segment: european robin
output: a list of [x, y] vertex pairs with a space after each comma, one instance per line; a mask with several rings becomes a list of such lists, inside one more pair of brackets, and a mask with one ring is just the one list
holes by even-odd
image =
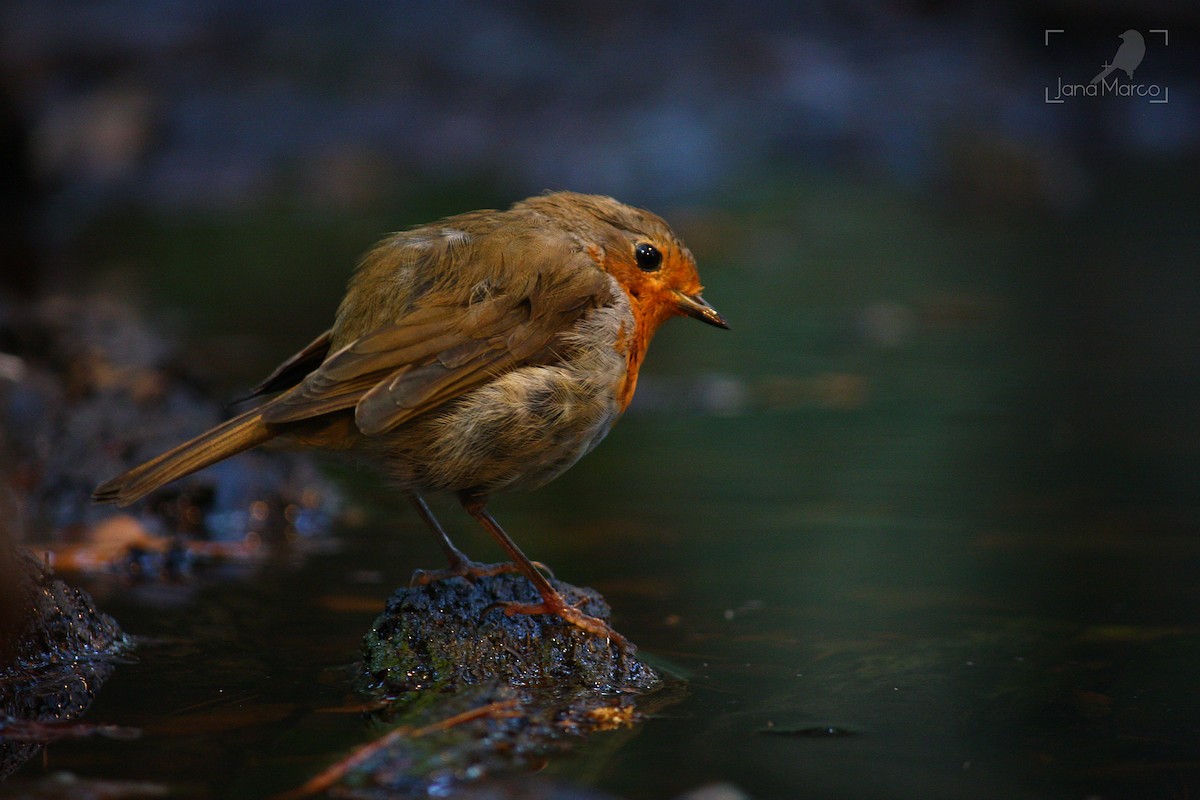
[[[693, 256], [660, 217], [603, 196], [561, 192], [525, 199], [505, 211], [483, 210], [458, 215], [389, 236], [367, 253], [350, 281], [332, 327], [282, 364], [250, 396], [269, 398], [256, 407], [97, 487], [93, 498], [126, 506], [168, 482], [271, 439], [298, 446], [360, 451], [382, 466], [387, 476], [408, 495], [450, 559], [449, 569], [418, 574], [417, 581], [519, 570], [538, 589], [540, 604], [507, 604], [505, 614], [554, 614], [592, 634], [620, 640], [607, 624], [568, 604], [486, 510], [489, 496], [500, 491], [540, 487], [565, 471], [602, 440], [630, 403], [648, 344], [660, 324], [680, 314], [726, 329], [726, 320], [703, 299]], [[454, 491], [463, 506], [505, 550], [513, 563], [476, 565], [452, 544], [421, 495], [430, 491]]]

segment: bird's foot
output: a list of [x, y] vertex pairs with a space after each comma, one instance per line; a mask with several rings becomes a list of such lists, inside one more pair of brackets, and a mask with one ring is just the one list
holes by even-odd
[[[461, 577], [473, 582], [481, 578], [510, 573], [520, 573], [520, 568], [512, 562], [485, 564], [463, 558], [454, 560], [447, 568], [436, 570], [415, 570], [410, 580], [410, 587], [425, 585], [450, 578]], [[553, 577], [553, 574], [547, 566], [539, 562], [533, 562], [537, 568]]]
[[559, 617], [568, 623], [607, 642], [614, 642], [620, 649], [625, 646], [626, 640], [605, 621], [584, 613], [576, 606], [569, 604], [560, 593], [556, 592], [552, 596], [544, 597], [541, 603], [520, 603], [513, 601], [496, 603], [491, 608], [503, 608], [506, 616], [523, 615], [552, 614]]

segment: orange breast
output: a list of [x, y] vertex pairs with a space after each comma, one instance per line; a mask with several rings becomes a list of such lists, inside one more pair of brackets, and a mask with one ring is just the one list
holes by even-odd
[[636, 388], [639, 371], [651, 338], [659, 322], [646, 314], [638, 298], [627, 292], [634, 320], [634, 328], [632, 332], [623, 329], [618, 336], [616, 347], [626, 358], [626, 372], [623, 380], [617, 390], [617, 400], [620, 409], [623, 413], [631, 401]]

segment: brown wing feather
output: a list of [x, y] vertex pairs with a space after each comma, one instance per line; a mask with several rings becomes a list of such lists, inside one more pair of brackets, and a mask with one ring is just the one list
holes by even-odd
[[262, 417], [265, 422], [272, 424], [295, 422], [354, 407], [363, 395], [388, 376], [389, 372], [373, 372], [326, 386], [316, 385], [304, 385], [296, 387], [291, 393], [276, 398], [262, 408]]
[[233, 401], [233, 405], [247, 400], [293, 387], [298, 384], [310, 373], [319, 367], [326, 358], [330, 350], [332, 335], [332, 329], [324, 332], [305, 347], [278, 366], [267, 378], [254, 388], [245, 396]]
[[452, 352], [470, 342], [465, 333], [452, 329], [453, 308], [437, 309], [442, 319], [430, 321], [428, 313], [419, 314], [417, 320], [410, 324], [407, 320], [366, 335], [333, 354], [290, 393], [277, 399], [264, 413], [264, 419], [273, 423], [291, 422], [355, 406], [360, 398], [379, 383], [445, 352]]
[[530, 278], [511, 291], [499, 291], [473, 303], [468, 295], [458, 303], [414, 308], [400, 321], [364, 335], [334, 353], [290, 392], [275, 399], [262, 413], [267, 423], [293, 422], [355, 406], [356, 426], [366, 435], [381, 434], [509, 370], [525, 364], [544, 361], [553, 341], [588, 309], [611, 301], [611, 282], [586, 254], [575, 253], [567, 263], [532, 265]]
[[360, 431], [366, 435], [378, 435], [394, 428], [418, 414], [437, 406], [509, 368], [512, 360], [497, 349], [493, 349], [478, 358], [451, 369], [436, 361], [400, 373], [390, 380], [382, 381], [362, 396], [355, 409], [355, 422]]
[[383, 433], [517, 366], [552, 361], [553, 344], [584, 311], [607, 300], [609, 285], [602, 275], [599, 280], [578, 278], [551, 286], [548, 295], [522, 298], [513, 308], [520, 311], [523, 321], [485, 340], [476, 340], [473, 349], [464, 346], [445, 352], [428, 363], [395, 373], [365, 394], [356, 407], [355, 417], [358, 428], [367, 436]]

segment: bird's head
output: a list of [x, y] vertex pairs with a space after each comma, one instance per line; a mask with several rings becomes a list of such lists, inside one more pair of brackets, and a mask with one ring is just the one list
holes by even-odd
[[663, 220], [653, 213], [625, 205], [609, 197], [565, 193], [548, 195], [541, 199], [563, 204], [578, 221], [585, 221], [585, 238], [594, 242], [594, 256], [601, 267], [616, 279], [629, 297], [635, 316], [646, 333], [650, 333], [672, 316], [688, 316], [714, 326], [727, 329], [726, 320], [701, 297], [702, 287], [693, 256]]

